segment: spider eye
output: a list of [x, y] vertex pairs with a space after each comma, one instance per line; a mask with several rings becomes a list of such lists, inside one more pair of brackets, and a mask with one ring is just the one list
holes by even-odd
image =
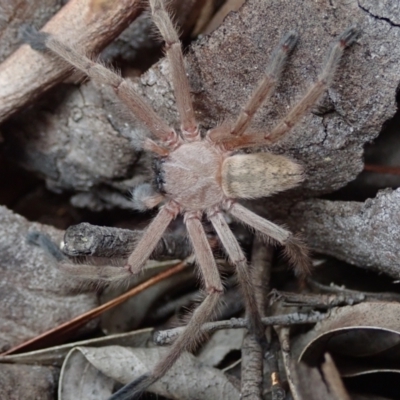
[[303, 169], [298, 163], [284, 156], [267, 153], [258, 153], [254, 154], [241, 154], [228, 157], [224, 162], [222, 168], [222, 185], [224, 193], [229, 197], [234, 198], [244, 198], [251, 199], [265, 197], [294, 187], [304, 180]]

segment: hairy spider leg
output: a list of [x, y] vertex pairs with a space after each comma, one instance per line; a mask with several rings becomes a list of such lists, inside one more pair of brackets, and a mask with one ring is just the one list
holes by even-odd
[[183, 333], [174, 341], [166, 357], [159, 362], [154, 368], [152, 372], [144, 375], [126, 385], [110, 397], [109, 400], [129, 400], [137, 398], [152, 384], [162, 377], [171, 367], [185, 350], [192, 350], [197, 345], [204, 335], [201, 328], [204, 323], [210, 320], [217, 306], [220, 297], [223, 292], [223, 288], [218, 269], [211, 249], [201, 222], [199, 213], [185, 213], [185, 223], [194, 251], [197, 262], [200, 269], [206, 292], [206, 296], [202, 303], [196, 308], [187, 325]]
[[345, 48], [351, 45], [355, 40], [360, 32], [357, 26], [351, 26], [341, 34], [337, 40], [333, 44], [331, 49], [328, 54], [323, 68], [317, 80], [300, 100], [278, 124], [272, 131], [262, 135], [256, 133], [244, 135], [241, 137], [231, 138], [225, 137], [220, 140], [225, 149], [230, 150], [237, 150], [241, 148], [256, 147], [275, 143], [280, 140], [289, 133], [292, 128], [297, 125], [303, 116], [309, 112], [322, 95], [332, 83], [334, 76], [344, 52]]
[[309, 253], [307, 248], [301, 239], [293, 235], [290, 231], [263, 218], [237, 203], [231, 202], [228, 207], [226, 207], [227, 212], [240, 221], [265, 236], [267, 240], [271, 239], [284, 247], [286, 255], [290, 263], [294, 268], [294, 272], [301, 277], [305, 277], [309, 274], [311, 265], [310, 264]]
[[190, 87], [184, 63], [181, 43], [178, 34], [164, 5], [164, 1], [160, 0], [150, 0], [150, 4], [153, 20], [160, 32], [165, 42], [165, 48], [167, 57], [170, 65], [172, 81], [177, 107], [181, 121], [181, 130], [183, 138], [189, 141], [200, 140], [200, 135], [191, 97]]
[[[179, 144], [180, 139], [177, 134], [147, 103], [136, 91], [132, 83], [128, 80], [123, 79], [120, 75], [110, 70], [101, 64], [93, 61], [84, 55], [76, 51], [53, 36], [45, 32], [35, 32], [32, 30], [26, 34], [28, 43], [34, 48], [39, 49], [49, 49], [60, 57], [98, 83], [105, 84], [111, 86], [117, 95], [128, 107], [132, 112], [149, 130], [167, 149], [171, 150]], [[165, 154], [167, 150], [153, 142], [150, 145], [149, 138], [146, 145], [148, 149], [159, 154]]]
[[228, 255], [230, 262], [234, 265], [245, 301], [245, 308], [248, 314], [250, 327], [249, 328], [250, 332], [255, 335], [256, 339], [265, 347], [265, 329], [262, 323], [256, 299], [254, 294], [250, 267], [247, 262], [246, 258], [236, 238], [229, 227], [223, 215], [219, 209], [218, 209], [208, 213], [208, 217], [222, 243], [226, 253]]
[[134, 275], [138, 274], [142, 269], [156, 246], [171, 222], [179, 214], [179, 208], [174, 202], [169, 202], [160, 208], [157, 215], [146, 229], [142, 237], [129, 257], [125, 268], [131, 272]]

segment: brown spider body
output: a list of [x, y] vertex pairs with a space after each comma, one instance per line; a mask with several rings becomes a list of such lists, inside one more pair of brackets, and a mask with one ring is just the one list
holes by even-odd
[[221, 185], [221, 176], [223, 161], [230, 154], [221, 150], [208, 140], [203, 140], [189, 143], [184, 143], [166, 157], [161, 166], [164, 183], [163, 188], [168, 198], [174, 201], [180, 206], [182, 211], [190, 211], [195, 212], [200, 211], [214, 207], [221, 203], [226, 197]]
[[173, 200], [180, 208], [180, 212], [188, 211], [195, 212], [220, 207], [225, 202], [236, 198], [251, 199], [266, 197], [281, 191], [296, 187], [304, 178], [303, 170], [300, 165], [284, 156], [265, 153], [231, 155], [231, 153], [220, 148], [206, 138], [201, 141], [182, 144], [162, 161], [159, 173], [163, 182], [161, 189], [169, 200]]
[[159, 362], [152, 372], [127, 385], [112, 396], [111, 400], [126, 400], [136, 398], [150, 385], [163, 376], [183, 351], [192, 349], [202, 336], [201, 327], [212, 315], [218, 303], [223, 287], [216, 263], [201, 221], [204, 214], [211, 223], [231, 263], [235, 268], [241, 286], [249, 322], [249, 328], [261, 343], [265, 343], [265, 335], [255, 298], [246, 258], [224, 217], [225, 212], [252, 229], [274, 244], [280, 244], [298, 276], [308, 274], [310, 264], [307, 249], [300, 239], [286, 229], [259, 216], [238, 203], [234, 199], [248, 199], [265, 197], [299, 185], [304, 178], [301, 166], [286, 156], [269, 153], [235, 154], [239, 149], [266, 146], [277, 142], [290, 132], [321, 96], [331, 83], [345, 48], [355, 40], [358, 30], [354, 27], [347, 28], [334, 43], [328, 55], [326, 63], [317, 80], [289, 112], [270, 132], [258, 133], [249, 133], [248, 129], [254, 115], [265, 100], [271, 95], [290, 52], [296, 44], [297, 36], [293, 31], [284, 35], [273, 54], [264, 76], [243, 108], [234, 123], [226, 121], [201, 138], [192, 103], [189, 82], [185, 72], [183, 55], [178, 36], [162, 0], [149, 0], [153, 19], [165, 41], [177, 106], [181, 122], [181, 135], [177, 134], [135, 91], [131, 83], [103, 66], [96, 63], [50, 35], [43, 32], [32, 34], [28, 40], [32, 47], [40, 51], [47, 49], [82, 71], [95, 81], [111, 86], [114, 90], [152, 135], [144, 140], [143, 147], [158, 157], [157, 177], [160, 191], [156, 191], [148, 185], [139, 186], [134, 192], [134, 205], [141, 210], [160, 206], [159, 212], [148, 227], [124, 266], [109, 266], [75, 265], [64, 262], [59, 266], [70, 273], [110, 281], [124, 279], [140, 272], [172, 220], [181, 212], [184, 216], [184, 221], [202, 278], [206, 296], [204, 300], [195, 311], [183, 334], [175, 340], [167, 357]]

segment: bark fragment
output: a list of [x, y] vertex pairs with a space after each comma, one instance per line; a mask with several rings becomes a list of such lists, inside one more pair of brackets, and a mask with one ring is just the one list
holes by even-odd
[[400, 223], [400, 189], [395, 190], [387, 189], [378, 194], [376, 198], [370, 199], [363, 203], [359, 202], [350, 202], [322, 200], [310, 200], [298, 203], [290, 212], [291, 224], [301, 230], [308, 243], [315, 251], [333, 256], [352, 264], [386, 274], [396, 279], [400, 279], [400, 233], [399, 229]]

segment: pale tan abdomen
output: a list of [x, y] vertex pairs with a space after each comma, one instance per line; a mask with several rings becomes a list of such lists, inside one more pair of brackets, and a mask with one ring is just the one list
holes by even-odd
[[301, 166], [287, 157], [270, 153], [257, 153], [255, 154], [240, 154], [229, 157], [223, 162], [222, 171], [222, 185], [225, 195], [231, 198], [257, 198], [266, 197], [271, 195], [294, 187], [304, 180], [303, 170]]

